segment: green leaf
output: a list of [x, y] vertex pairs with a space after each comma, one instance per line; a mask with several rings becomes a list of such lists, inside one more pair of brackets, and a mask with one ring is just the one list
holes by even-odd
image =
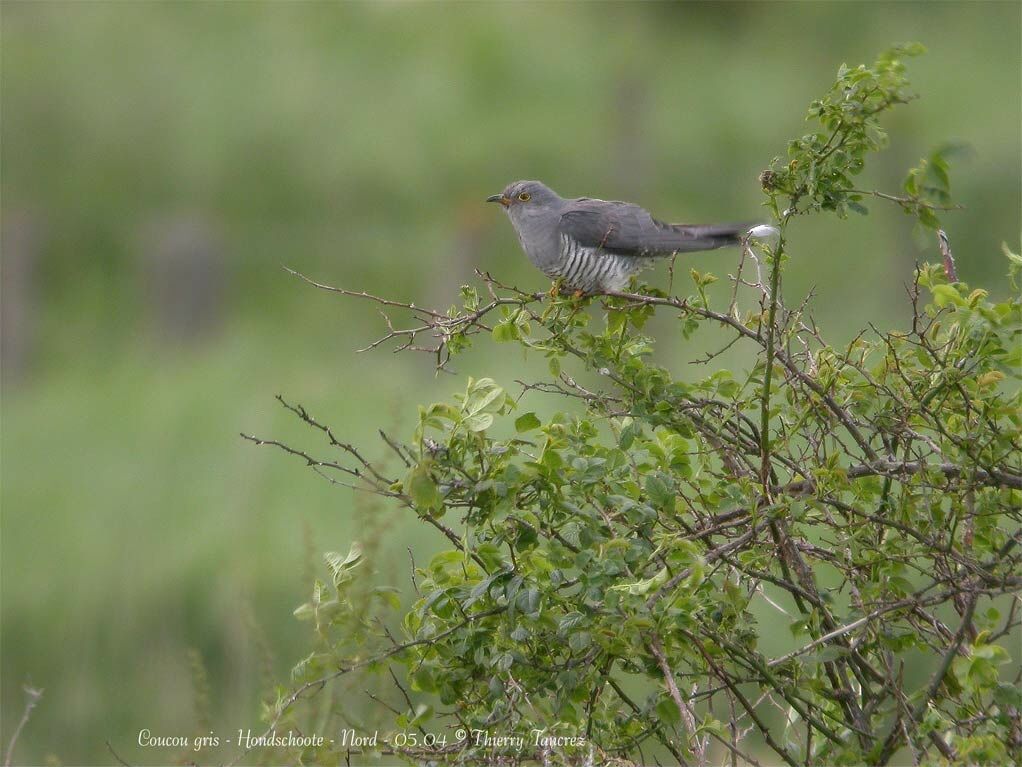
[[433, 556], [429, 564], [429, 569], [442, 569], [451, 565], [459, 565], [464, 562], [465, 556], [463, 552], [454, 549], [440, 552]]
[[939, 219], [931, 208], [925, 207], [921, 207], [918, 211], [918, 218], [920, 223], [927, 228], [935, 230], [940, 229], [941, 224]]
[[485, 412], [496, 413], [504, 406], [504, 390], [490, 378], [484, 378], [477, 381], [470, 381], [466, 395], [464, 409], [469, 414], [477, 414]]
[[651, 578], [631, 583], [626, 583], [617, 585], [610, 587], [610, 591], [621, 591], [633, 596], [645, 596], [663, 584], [669, 579], [668, 569], [664, 568]]
[[663, 697], [656, 705], [656, 711], [658, 718], [673, 728], [677, 728], [681, 721], [681, 715], [677, 705], [671, 697]]
[[324, 556], [324, 560], [332, 574], [334, 586], [339, 586], [351, 577], [350, 571], [360, 565], [363, 557], [361, 543], [353, 542], [347, 555], [342, 558], [338, 552], [327, 552]]
[[540, 608], [540, 592], [535, 588], [530, 588], [518, 594], [517, 603], [518, 610], [522, 613], [529, 616], [534, 616], [538, 615]]
[[641, 426], [631, 418], [627, 418], [622, 420], [622, 427], [619, 440], [619, 447], [626, 451], [630, 449], [636, 437], [640, 436], [642, 432]]
[[570, 634], [568, 643], [571, 650], [578, 652], [587, 649], [592, 643], [592, 638], [590, 633], [585, 631]]
[[675, 494], [664, 480], [661, 474], [657, 473], [647, 477], [645, 483], [645, 488], [650, 500], [654, 505], [662, 510], [674, 509]]
[[558, 625], [558, 633], [563, 635], [580, 624], [585, 621], [585, 616], [579, 612], [571, 612], [562, 617]]
[[1003, 708], [1013, 707], [1017, 709], [1022, 709], [1022, 690], [1014, 685], [1005, 683], [999, 683], [994, 689], [993, 694], [993, 698], [996, 703]]
[[507, 322], [503, 322], [494, 326], [492, 333], [493, 340], [499, 343], [510, 342], [516, 340], [518, 336], [518, 329], [514, 323]]
[[428, 693], [436, 693], [439, 689], [432, 670], [429, 666], [421, 666], [412, 674], [412, 689]]
[[515, 428], [517, 433], [522, 433], [537, 429], [541, 426], [541, 420], [532, 412], [528, 412], [518, 417], [515, 421]]
[[703, 287], [717, 281], [717, 277], [711, 273], [701, 273], [694, 269], [690, 269], [690, 275], [694, 283], [699, 287]]
[[965, 306], [965, 301], [954, 286], [945, 284], [940, 284], [929, 288], [934, 298], [934, 303], [939, 307], [944, 307], [950, 304], [961, 306]]
[[430, 472], [430, 466], [427, 461], [414, 467], [409, 473], [405, 481], [404, 486], [414, 505], [420, 512], [431, 512], [439, 510], [442, 506], [442, 497], [439, 489]]
[[524, 626], [518, 626], [515, 630], [510, 633], [510, 638], [518, 642], [524, 642], [530, 637], [530, 631]]
[[463, 422], [464, 426], [471, 432], [482, 432], [489, 428], [494, 422], [494, 416], [490, 413], [479, 413], [466, 417]]

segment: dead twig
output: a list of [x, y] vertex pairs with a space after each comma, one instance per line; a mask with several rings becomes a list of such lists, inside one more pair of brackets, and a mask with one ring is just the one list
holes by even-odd
[[19, 737], [23, 729], [28, 722], [31, 716], [33, 711], [42, 697], [44, 690], [40, 688], [35, 688], [25, 683], [22, 688], [26, 695], [26, 703], [21, 717], [9, 741], [4, 764], [4, 767], [10, 767], [13, 757], [13, 753]]

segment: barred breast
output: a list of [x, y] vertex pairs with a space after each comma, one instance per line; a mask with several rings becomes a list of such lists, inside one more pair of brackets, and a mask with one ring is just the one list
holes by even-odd
[[560, 235], [560, 262], [548, 272], [548, 276], [562, 279], [568, 288], [587, 292], [608, 291], [619, 291], [626, 286], [630, 277], [652, 263], [651, 259], [622, 256], [606, 252], [598, 248], [583, 245], [570, 236], [564, 234]]

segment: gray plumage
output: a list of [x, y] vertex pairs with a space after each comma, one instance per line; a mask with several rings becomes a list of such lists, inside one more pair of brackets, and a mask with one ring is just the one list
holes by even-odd
[[488, 201], [502, 203], [529, 260], [552, 279], [561, 279], [565, 287], [585, 292], [618, 291], [624, 288], [632, 276], [651, 264], [655, 258], [672, 256], [677, 253], [700, 251], [739, 244], [748, 226], [740, 224], [706, 225], [669, 224], [656, 220], [645, 210], [634, 204], [589, 198], [564, 199], [539, 181], [517, 181], [508, 185], [501, 194], [489, 197]]

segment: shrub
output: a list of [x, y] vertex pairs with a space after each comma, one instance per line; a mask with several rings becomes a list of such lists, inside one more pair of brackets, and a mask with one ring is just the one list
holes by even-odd
[[[482, 289], [464, 287], [462, 305], [441, 313], [352, 293], [410, 316], [380, 340], [433, 354], [439, 368], [473, 342], [505, 343], [548, 358], [550, 377], [521, 387], [560, 398], [564, 410], [544, 420], [491, 378], [470, 379], [455, 400], [421, 407], [410, 442], [384, 437], [401, 473], [389, 474], [296, 404], [282, 403], [324, 436], [336, 453], [328, 460], [273, 441], [337, 481], [373, 491], [450, 544], [413, 573], [417, 600], [403, 611], [395, 594], [356, 576], [368, 557], [359, 548], [326, 557], [331, 576], [295, 614], [314, 622], [318, 648], [295, 669], [295, 684], [266, 711], [272, 731], [314, 720], [298, 703], [344, 674], [386, 672], [393, 676], [392, 719], [373, 744], [334, 743], [292, 751], [292, 758], [324, 763], [361, 749], [423, 761], [478, 763], [725, 763], [848, 764], [1008, 762], [1022, 758], [1019, 687], [1001, 678], [1018, 625], [1022, 423], [1017, 385], [1022, 327], [1018, 289], [1022, 258], [1006, 250], [1014, 299], [999, 303], [959, 282], [938, 215], [950, 206], [947, 156], [938, 151], [910, 172], [901, 195], [858, 189], [854, 179], [885, 140], [878, 118], [910, 97], [903, 63], [919, 46], [904, 46], [882, 54], [872, 66], [842, 67], [832, 89], [808, 109], [813, 132], [793, 142], [760, 178], [779, 237], [744, 246], [728, 304], [715, 305], [704, 289], [717, 277], [692, 271], [692, 294], [682, 299], [646, 286], [588, 299], [525, 293], [482, 274]], [[917, 267], [909, 292], [911, 327], [887, 333], [871, 327], [840, 348], [827, 343], [803, 302], [782, 299], [787, 231], [807, 215], [863, 213], [868, 198], [890, 200], [935, 231], [945, 263]], [[694, 382], [680, 381], [652, 359], [655, 342], [643, 329], [657, 311], [675, 317], [683, 335], [710, 325], [756, 353], [756, 365], [741, 373], [720, 369]], [[762, 648], [764, 610], [790, 627], [789, 651], [771, 655]], [[327, 718], [342, 704], [324, 703]]]

